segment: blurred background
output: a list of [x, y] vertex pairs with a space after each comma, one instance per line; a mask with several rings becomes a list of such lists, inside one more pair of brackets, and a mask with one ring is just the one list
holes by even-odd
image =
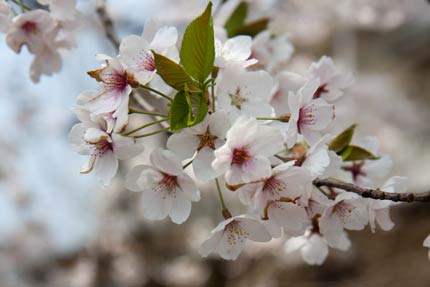
[[[202, 201], [193, 205], [191, 217], [184, 225], [176, 225], [167, 220], [156, 222], [144, 220], [135, 195], [123, 187], [124, 176], [129, 168], [138, 162], [144, 162], [153, 148], [164, 145], [163, 136], [145, 139], [146, 152], [131, 162], [122, 163], [119, 174], [109, 187], [101, 187], [92, 175], [79, 175], [79, 168], [86, 159], [71, 151], [66, 136], [77, 120], [70, 111], [78, 94], [83, 90], [97, 88], [97, 84], [86, 75], [86, 71], [100, 66], [95, 59], [96, 53], [115, 54], [115, 49], [104, 35], [103, 27], [95, 11], [96, 1], [78, 0], [78, 8], [81, 13], [81, 28], [77, 36], [77, 48], [63, 54], [63, 67], [61, 73], [42, 78], [40, 84], [33, 84], [27, 74], [32, 57], [25, 49], [17, 56], [5, 44], [4, 35], [0, 35], [0, 287], [53, 286], [72, 287], [113, 286], [330, 286], [430, 286], [430, 264], [422, 241], [430, 232], [430, 206], [423, 204], [405, 204], [392, 208], [392, 216], [396, 226], [392, 231], [371, 233], [369, 229], [349, 233], [353, 246], [348, 252], [331, 251], [328, 259], [322, 267], [306, 266], [298, 254], [284, 254], [284, 238], [263, 244], [249, 244], [237, 261], [229, 262], [213, 257], [203, 260], [196, 250], [214, 226], [222, 219], [212, 186], [202, 186]], [[360, 132], [377, 136], [381, 142], [381, 151], [393, 156], [394, 166], [391, 175], [409, 176], [409, 191], [417, 192], [430, 190], [430, 4], [424, 0], [360, 0], [292, 1], [261, 0], [250, 1], [256, 15], [273, 17], [270, 28], [274, 33], [288, 32], [295, 51], [286, 68], [299, 73], [323, 55], [331, 56], [342, 70], [354, 72], [355, 82], [338, 105], [337, 116], [344, 126], [357, 122]], [[112, 0], [107, 2], [107, 11], [114, 21], [115, 31], [120, 38], [130, 34], [141, 34], [145, 19], [155, 16], [163, 22], [176, 25], [181, 29], [205, 7], [207, 1], [189, 0]], [[230, 193], [226, 199], [232, 206], [238, 200]]]

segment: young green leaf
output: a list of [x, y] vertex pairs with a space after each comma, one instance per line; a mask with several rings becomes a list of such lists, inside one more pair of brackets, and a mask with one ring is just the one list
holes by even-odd
[[328, 148], [333, 151], [337, 153], [341, 152], [341, 151], [349, 145], [355, 132], [356, 124], [352, 125], [341, 133], [329, 143]]
[[[189, 96], [189, 100], [191, 109], [192, 117], [192, 121], [189, 125], [194, 125], [200, 123], [206, 116], [208, 112], [208, 96], [207, 92], [203, 93], [199, 92], [201, 93], [194, 93], [188, 94]], [[186, 91], [185, 90], [186, 94], [188, 93], [187, 89]]]
[[366, 160], [366, 159], [373, 160], [380, 158], [374, 155], [369, 151], [363, 148], [357, 146], [351, 145], [347, 147], [341, 152], [341, 154], [343, 161], [347, 161]]
[[170, 86], [174, 88], [179, 91], [184, 89], [184, 85], [195, 85], [194, 81], [191, 78], [180, 65], [168, 58], [162, 55], [152, 51], [154, 55], [155, 65], [157, 72], [166, 83]]
[[186, 72], [201, 83], [203, 83], [210, 73], [212, 69], [215, 56], [213, 23], [211, 13], [213, 3], [209, 2], [204, 12], [189, 24], [184, 33], [180, 54], [181, 62], [183, 65]]
[[224, 26], [227, 32], [228, 37], [232, 37], [236, 35], [237, 30], [241, 27], [242, 27], [247, 15], [247, 12], [248, 8], [247, 3], [243, 2], [241, 2], [236, 8], [226, 22]]
[[171, 131], [175, 131], [187, 127], [189, 122], [190, 109], [190, 105], [187, 99], [184, 91], [179, 91], [175, 96], [173, 100], [171, 105], [169, 114], [170, 122], [170, 127]]

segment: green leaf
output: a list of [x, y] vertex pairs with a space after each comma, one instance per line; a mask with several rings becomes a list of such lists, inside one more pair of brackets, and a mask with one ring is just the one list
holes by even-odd
[[181, 62], [183, 65], [186, 72], [201, 83], [203, 83], [210, 73], [212, 69], [215, 56], [214, 37], [213, 23], [211, 13], [212, 3], [209, 2], [203, 14], [198, 17], [189, 24], [184, 33], [180, 54]]
[[341, 133], [334, 139], [330, 142], [328, 146], [329, 150], [331, 150], [337, 153], [341, 152], [341, 151], [349, 145], [355, 132], [356, 124], [352, 125]]
[[227, 32], [228, 37], [232, 37], [236, 35], [237, 35], [237, 30], [242, 27], [247, 15], [247, 12], [248, 8], [247, 3], [243, 2], [241, 2], [236, 8], [226, 22], [224, 26]]
[[184, 89], [184, 85], [195, 85], [194, 81], [191, 78], [180, 65], [168, 58], [162, 55], [152, 51], [154, 55], [155, 65], [157, 72], [161, 77], [165, 83], [179, 91]]
[[[189, 99], [192, 116], [191, 114], [191, 120], [193, 120], [189, 123], [191, 127], [191, 125], [195, 125], [201, 122], [206, 116], [208, 112], [208, 93], [206, 92], [204, 93], [193, 93], [189, 94]], [[185, 90], [186, 94], [188, 93], [187, 89], [186, 91]]]
[[207, 93], [189, 93], [188, 88], [184, 85], [185, 89], [183, 91], [179, 91], [174, 98], [172, 102], [169, 114], [170, 118], [170, 127], [171, 131], [174, 131], [188, 127], [193, 126], [201, 122], [206, 116], [208, 112], [208, 97]]
[[175, 96], [173, 100], [171, 105], [169, 114], [170, 122], [170, 130], [175, 131], [184, 128], [188, 126], [190, 111], [190, 105], [186, 97], [185, 91], [179, 91]]
[[349, 161], [364, 160], [368, 159], [371, 160], [375, 160], [380, 158], [374, 155], [369, 151], [363, 148], [357, 146], [351, 145], [347, 147], [341, 152], [341, 154], [343, 161]]
[[258, 20], [257, 20], [248, 24], [243, 26], [236, 30], [236, 34], [234, 35], [248, 35], [253, 37], [259, 33], [267, 28], [269, 20], [268, 18], [263, 18]]

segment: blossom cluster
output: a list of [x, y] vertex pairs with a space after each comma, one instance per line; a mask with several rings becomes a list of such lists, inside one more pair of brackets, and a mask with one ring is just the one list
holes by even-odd
[[60, 51], [70, 49], [75, 46], [74, 32], [78, 26], [78, 13], [75, 8], [76, 4], [76, 0], [37, 0], [38, 7], [34, 8], [27, 5], [21, 0], [17, 1], [12, 1], [0, 0], [0, 32], [5, 33], [7, 45], [16, 53], [20, 53], [23, 46], [25, 45], [30, 53], [35, 55], [30, 67], [30, 77], [33, 82], [39, 82], [41, 74], [50, 75], [57, 72], [61, 69], [62, 60]]
[[[407, 178], [398, 176], [386, 178], [392, 166], [390, 157], [380, 153], [377, 138], [357, 136], [354, 125], [337, 134], [330, 132], [345, 127], [336, 120], [335, 107], [353, 81], [351, 74], [341, 72], [329, 57], [323, 56], [302, 74], [287, 71], [283, 67], [293, 48], [286, 37], [274, 34], [265, 26], [255, 32], [244, 21], [232, 21], [240, 14], [241, 4], [223, 21], [212, 19], [210, 3], [204, 12], [187, 27], [179, 45], [177, 28], [169, 26], [161, 26], [154, 20], [147, 21], [142, 35], [131, 35], [122, 40], [117, 57], [97, 55], [103, 63], [101, 68], [87, 72], [90, 76], [100, 83], [100, 90], [82, 92], [77, 99], [77, 106], [73, 109], [80, 121], [70, 131], [70, 140], [76, 152], [91, 157], [80, 172], [87, 173], [93, 171], [107, 185], [118, 171], [118, 160], [128, 159], [144, 152], [144, 138], [159, 133], [168, 133], [167, 149], [155, 148], [150, 155], [150, 164], [140, 164], [131, 169], [126, 178], [126, 185], [129, 190], [140, 192], [144, 218], [151, 220], [161, 220], [168, 217], [176, 224], [184, 223], [190, 215], [192, 203], [200, 200], [199, 182], [212, 182], [220, 198], [221, 212], [224, 218], [211, 232], [199, 249], [203, 257], [215, 252], [225, 259], [236, 259], [244, 248], [246, 240], [266, 242], [274, 238], [285, 237], [285, 252], [300, 251], [305, 261], [310, 264], [323, 264], [330, 248], [347, 251], [351, 245], [347, 230], [363, 230], [368, 224], [374, 233], [378, 224], [383, 231], [394, 227], [389, 212], [392, 201], [364, 198], [357, 194], [334, 188], [317, 187], [312, 182], [318, 178], [333, 178], [368, 188], [377, 188], [386, 192], [406, 192]], [[132, 93], [139, 93], [143, 90], [148, 91], [143, 97], [156, 97], [165, 102], [166, 112], [132, 108], [129, 100]], [[248, 213], [233, 216], [224, 200], [222, 185], [237, 195], [237, 200], [247, 207]], [[133, 129], [128, 126], [130, 113], [154, 116], [154, 121]], [[159, 130], [141, 134], [146, 127], [164, 124]], [[381, 179], [387, 180], [381, 185]]]

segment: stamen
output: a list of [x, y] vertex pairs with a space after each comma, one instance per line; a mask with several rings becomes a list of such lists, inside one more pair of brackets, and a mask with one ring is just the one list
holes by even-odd
[[248, 154], [247, 148], [245, 145], [244, 147], [238, 148], [236, 148], [233, 150], [232, 161], [231, 165], [237, 165], [241, 167], [244, 164], [252, 157]]

